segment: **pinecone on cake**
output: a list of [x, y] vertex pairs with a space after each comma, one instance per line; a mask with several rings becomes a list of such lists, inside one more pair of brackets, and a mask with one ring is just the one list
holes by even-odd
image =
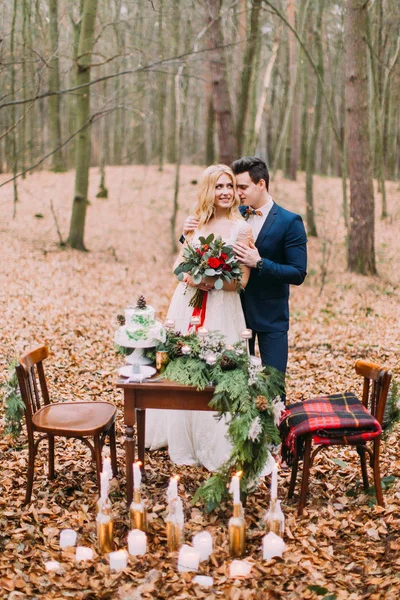
[[137, 300], [137, 308], [142, 309], [142, 310], [146, 308], [146, 300], [144, 296], [142, 295], [140, 295]]
[[266, 397], [262, 395], [258, 395], [255, 400], [255, 404], [256, 406], [259, 411], [265, 411], [268, 407], [268, 401]]
[[117, 317], [117, 321], [120, 326], [124, 326], [125, 324], [125, 316], [122, 314], [118, 314]]

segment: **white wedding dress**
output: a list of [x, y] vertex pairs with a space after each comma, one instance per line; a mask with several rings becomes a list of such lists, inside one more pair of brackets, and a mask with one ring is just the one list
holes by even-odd
[[[209, 471], [215, 471], [228, 459], [232, 448], [226, 436], [227, 426], [225, 419], [217, 420], [214, 413], [205, 411], [151, 410], [146, 410], [146, 447], [152, 450], [168, 446], [170, 457], [173, 462], [180, 465], [204, 465]], [[240, 335], [246, 326], [239, 293], [237, 291], [213, 290], [208, 294], [204, 326], [210, 331], [219, 331], [225, 336], [226, 344], [232, 344], [240, 340]], [[179, 282], [172, 298], [167, 317], [174, 320], [176, 329], [183, 334], [187, 333], [194, 307], [189, 306], [189, 302], [196, 289]], [[229, 237], [223, 240], [230, 245], [238, 241], [248, 244], [252, 237], [250, 226], [243, 220], [233, 221]], [[190, 243], [196, 243], [203, 232], [198, 229]]]

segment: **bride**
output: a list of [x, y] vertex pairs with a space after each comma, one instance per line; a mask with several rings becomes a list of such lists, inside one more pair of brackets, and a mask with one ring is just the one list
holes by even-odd
[[[209, 471], [215, 471], [228, 459], [232, 446], [226, 437], [227, 425], [224, 419], [217, 421], [214, 413], [205, 411], [184, 411], [146, 410], [146, 447], [153, 449], [168, 446], [170, 457], [174, 463], [182, 465], [204, 465]], [[194, 213], [200, 224], [189, 243], [196, 244], [201, 236], [207, 237], [211, 232], [216, 237], [220, 236], [229, 245], [239, 242], [248, 245], [253, 241], [251, 227], [244, 221], [238, 209], [240, 201], [237, 192], [234, 174], [227, 165], [211, 165], [203, 173]], [[204, 278], [198, 286], [194, 285], [191, 276], [186, 274], [184, 281], [177, 284], [166, 318], [175, 320], [175, 329], [183, 333], [188, 330], [193, 309], [188, 303], [198, 288], [208, 292], [206, 313], [203, 326], [210, 331], [219, 331], [224, 335], [226, 344], [232, 344], [240, 340], [240, 334], [246, 326], [236, 282], [225, 283], [222, 290], [213, 289], [214, 282], [212, 277]], [[250, 268], [242, 266], [241, 287], [246, 286], [250, 273]], [[182, 250], [175, 263], [174, 268], [182, 261]]]

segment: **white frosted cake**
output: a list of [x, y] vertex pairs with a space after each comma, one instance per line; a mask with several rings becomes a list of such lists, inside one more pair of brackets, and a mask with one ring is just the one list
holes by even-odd
[[125, 309], [125, 324], [118, 329], [115, 335], [115, 343], [123, 347], [144, 348], [154, 346], [160, 341], [165, 341], [165, 331], [161, 322], [155, 320], [155, 311], [153, 307], [147, 306], [144, 298], [140, 297], [136, 306], [131, 306]]

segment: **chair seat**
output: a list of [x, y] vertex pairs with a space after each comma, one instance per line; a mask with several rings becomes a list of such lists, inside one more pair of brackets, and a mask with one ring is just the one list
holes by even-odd
[[32, 422], [35, 430], [45, 433], [51, 433], [52, 435], [71, 436], [91, 436], [108, 429], [114, 421], [117, 413], [116, 407], [112, 404], [108, 402], [66, 402], [54, 404], [50, 404], [43, 407], [33, 415]]

